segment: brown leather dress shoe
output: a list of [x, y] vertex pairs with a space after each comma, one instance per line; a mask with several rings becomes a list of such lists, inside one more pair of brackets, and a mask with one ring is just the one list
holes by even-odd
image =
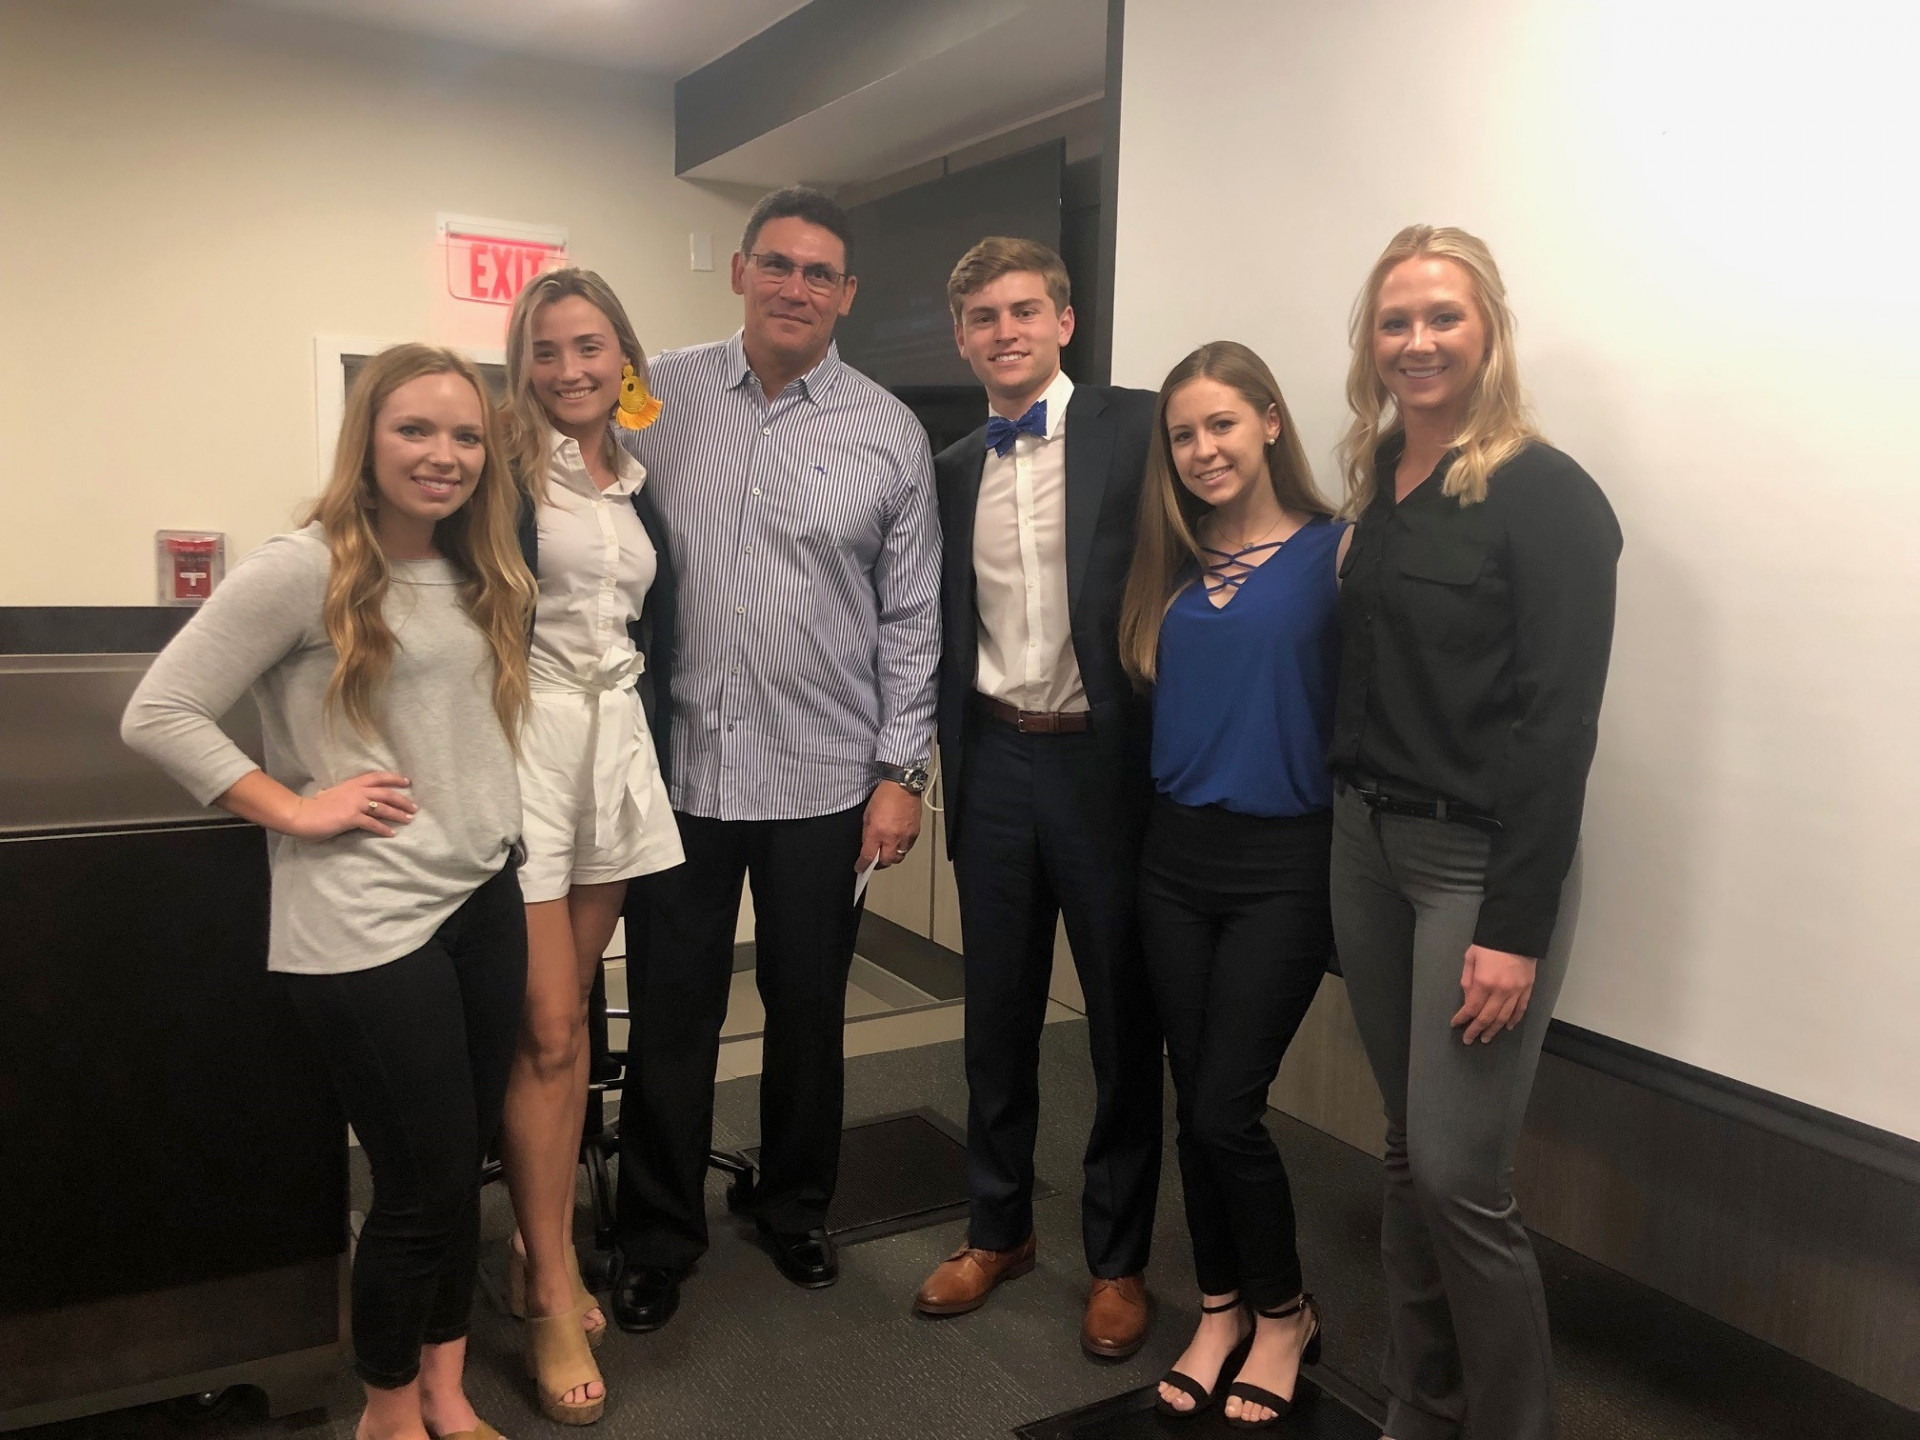
[[1031, 1233], [1020, 1246], [1004, 1252], [961, 1246], [926, 1279], [916, 1293], [913, 1304], [918, 1312], [936, 1317], [969, 1313], [981, 1307], [997, 1284], [1028, 1274], [1035, 1266], [1036, 1238]]
[[1081, 1337], [1082, 1349], [1094, 1357], [1117, 1360], [1128, 1358], [1138, 1351], [1145, 1341], [1149, 1319], [1148, 1295], [1141, 1275], [1132, 1275], [1111, 1279], [1093, 1277], [1084, 1318]]

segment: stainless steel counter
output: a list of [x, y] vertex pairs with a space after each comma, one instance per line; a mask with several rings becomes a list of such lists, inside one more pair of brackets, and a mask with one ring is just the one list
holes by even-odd
[[[120, 716], [154, 656], [146, 654], [82, 654], [78, 655], [0, 655], [0, 833], [109, 828], [225, 818], [198, 805], [172, 779], [120, 743]], [[257, 760], [262, 754], [259, 720], [251, 699], [244, 696], [222, 723], [228, 734]]]

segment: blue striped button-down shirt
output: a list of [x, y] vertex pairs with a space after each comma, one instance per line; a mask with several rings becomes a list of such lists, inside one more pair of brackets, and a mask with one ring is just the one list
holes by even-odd
[[872, 761], [901, 765], [924, 761], [930, 750], [939, 639], [938, 599], [941, 544], [927, 435], [906, 406], [838, 359], [837, 348], [768, 404], [737, 334], [728, 341], [663, 353], [650, 363], [652, 389], [665, 405], [658, 422], [641, 432], [616, 431], [649, 472], [648, 485], [667, 525], [677, 577], [677, 659], [671, 679], [671, 801], [682, 812], [726, 820], [801, 819], [861, 805], [873, 788]]

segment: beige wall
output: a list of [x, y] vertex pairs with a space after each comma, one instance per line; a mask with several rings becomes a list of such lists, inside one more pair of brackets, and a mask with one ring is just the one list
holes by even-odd
[[[286, 527], [317, 487], [315, 339], [323, 334], [499, 347], [506, 310], [450, 299], [434, 219], [441, 211], [566, 227], [573, 257], [601, 271], [621, 294], [649, 350], [721, 337], [739, 324], [725, 269], [751, 196], [673, 179], [669, 84], [190, 0], [134, 4], [73, 0], [54, 6], [0, 0], [0, 250], [10, 261], [0, 312], [0, 605], [151, 604], [153, 530], [194, 527], [227, 531], [230, 560]], [[717, 269], [689, 271], [688, 232], [712, 233]]]

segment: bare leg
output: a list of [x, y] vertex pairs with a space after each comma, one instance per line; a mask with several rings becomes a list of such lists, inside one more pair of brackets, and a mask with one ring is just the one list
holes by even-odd
[[420, 1380], [416, 1380], [395, 1390], [365, 1386], [366, 1407], [355, 1429], [355, 1440], [431, 1440], [422, 1416]]
[[[628, 884], [624, 881], [574, 886], [566, 897], [575, 952], [575, 969], [580, 1021], [580, 1040], [570, 1118], [571, 1133], [578, 1136], [583, 1128], [591, 1065], [591, 1058], [585, 1029], [587, 1008], [600, 963], [622, 913]], [[595, 1325], [604, 1323], [597, 1306], [587, 1312], [586, 1321]], [[570, 1223], [572, 1191], [569, 1187], [568, 1216]]]
[[[1217, 1378], [1226, 1360], [1248, 1332], [1246, 1310], [1236, 1306], [1209, 1314], [1203, 1313], [1192, 1341], [1171, 1368], [1189, 1377], [1210, 1391], [1217, 1390]], [[1196, 1403], [1192, 1395], [1163, 1381], [1159, 1387], [1159, 1394], [1169, 1405], [1182, 1412], [1190, 1411]], [[1237, 1291], [1202, 1296], [1206, 1307], [1229, 1306], [1237, 1297]]]
[[[585, 996], [580, 987], [569, 899], [528, 904], [528, 991], [519, 1047], [509, 1079], [503, 1119], [503, 1163], [527, 1260], [527, 1306], [529, 1315], [555, 1315], [573, 1308], [573, 1276], [568, 1264], [588, 1059], [585, 1026]], [[566, 1393], [565, 1401], [574, 1405], [604, 1396], [604, 1386], [592, 1382]]]
[[418, 1385], [420, 1413], [430, 1434], [444, 1436], [477, 1428], [479, 1421], [464, 1391], [463, 1379], [467, 1340], [463, 1337], [457, 1340], [422, 1346]]

